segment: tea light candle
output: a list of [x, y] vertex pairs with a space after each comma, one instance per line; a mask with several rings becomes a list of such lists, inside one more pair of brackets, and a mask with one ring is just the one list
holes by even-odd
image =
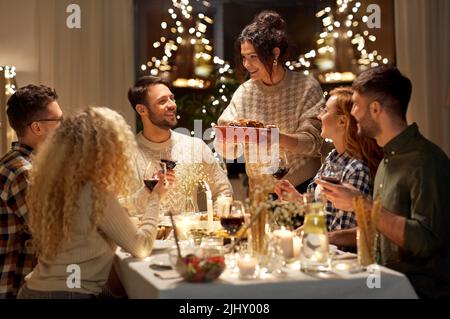
[[342, 263], [344, 262], [340, 263], [339, 263], [334, 266], [335, 270], [340, 271], [346, 271], [348, 272], [350, 268], [350, 265], [347, 263]]
[[185, 240], [188, 238], [188, 234], [190, 230], [193, 226], [193, 224], [190, 218], [188, 217], [183, 217], [182, 219], [178, 221], [176, 225], [177, 229], [177, 233], [179, 237], [180, 240]]
[[248, 254], [244, 254], [246, 255], [239, 257], [238, 262], [237, 260], [237, 265], [239, 269], [240, 275], [241, 277], [246, 278], [252, 277], [255, 275], [257, 263], [257, 259]]

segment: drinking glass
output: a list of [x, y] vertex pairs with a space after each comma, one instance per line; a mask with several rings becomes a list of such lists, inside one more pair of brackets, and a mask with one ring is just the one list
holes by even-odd
[[154, 187], [155, 187], [159, 180], [158, 175], [157, 177], [158, 171], [158, 170], [153, 163], [150, 162], [147, 166], [145, 172], [144, 171], [143, 181], [146, 187], [151, 191], [153, 191]]
[[339, 184], [342, 182], [343, 172], [342, 166], [337, 164], [331, 163], [326, 163], [321, 173], [320, 178], [325, 181], [335, 184]]
[[166, 169], [171, 170], [175, 169], [177, 162], [174, 158], [173, 158], [171, 149], [165, 149], [167, 150], [160, 151], [160, 161], [162, 165], [163, 163], [166, 165]]
[[273, 175], [275, 179], [280, 180], [284, 178], [288, 173], [290, 169], [290, 167], [288, 159], [286, 152], [281, 151], [280, 154], [280, 156], [278, 161], [278, 165], [275, 172], [271, 175]]
[[245, 219], [245, 212], [243, 203], [240, 201], [233, 201], [230, 206], [225, 208], [220, 217], [221, 224], [231, 238], [231, 247], [235, 246], [234, 245], [235, 237], [236, 233], [240, 230], [244, 223]]

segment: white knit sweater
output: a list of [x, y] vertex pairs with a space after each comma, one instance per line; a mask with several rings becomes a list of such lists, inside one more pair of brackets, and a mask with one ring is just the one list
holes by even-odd
[[[185, 176], [200, 172], [205, 175], [211, 191], [214, 201], [219, 195], [232, 196], [232, 187], [225, 172], [215, 160], [211, 150], [202, 140], [173, 131], [171, 131], [171, 137], [166, 141], [162, 143], [155, 143], [148, 140], [140, 132], [136, 137], [136, 139], [140, 153], [136, 160], [139, 177], [142, 180], [147, 167], [150, 163], [150, 172], [156, 171], [161, 169], [159, 165], [162, 154], [177, 162], [177, 166], [175, 169], [175, 181], [170, 187], [167, 194], [161, 200], [160, 205], [161, 213], [166, 215], [171, 210], [174, 215], [183, 212], [186, 195], [186, 191], [187, 179], [192, 179], [197, 176]], [[197, 187], [194, 187], [189, 196], [196, 207], [197, 205]]]
[[300, 184], [315, 175], [320, 166], [320, 151], [323, 141], [320, 135], [321, 129], [321, 124], [317, 117], [320, 111], [320, 107], [324, 104], [323, 93], [319, 84], [313, 77], [304, 75], [297, 72], [287, 71], [281, 83], [271, 86], [266, 86], [263, 82], [251, 79], [242, 84], [235, 92], [230, 103], [218, 120], [219, 125], [229, 121], [244, 118], [257, 120], [267, 124], [276, 125], [282, 133], [295, 134], [299, 140], [299, 148], [295, 153], [287, 152], [290, 165], [290, 170], [286, 178], [296, 185]]
[[[97, 227], [93, 227], [91, 219], [92, 211], [92, 185], [88, 182], [80, 192], [77, 204], [79, 208], [74, 218], [69, 241], [63, 243], [61, 250], [54, 259], [39, 258], [37, 266], [25, 279], [28, 289], [40, 291], [64, 291], [96, 295], [100, 293], [108, 278], [113, 261], [116, 244], [135, 256], [141, 258], [150, 255], [157, 232], [159, 195], [145, 193], [145, 212], [142, 216], [138, 228], [131, 221], [128, 213], [114, 196], [110, 194], [106, 194], [104, 211]], [[68, 287], [70, 276], [74, 271], [73, 265], [78, 265], [81, 284], [80, 288]]]

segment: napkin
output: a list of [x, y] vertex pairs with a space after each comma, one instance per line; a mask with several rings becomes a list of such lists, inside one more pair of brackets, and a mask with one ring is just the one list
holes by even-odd
[[353, 253], [345, 252], [338, 251], [340, 252], [336, 254], [335, 254], [332, 259], [335, 260], [342, 260], [353, 259], [357, 259], [357, 255]]
[[167, 271], [160, 271], [154, 272], [154, 275], [159, 278], [164, 280], [171, 279], [175, 279], [180, 277], [180, 275], [174, 270], [169, 270]]

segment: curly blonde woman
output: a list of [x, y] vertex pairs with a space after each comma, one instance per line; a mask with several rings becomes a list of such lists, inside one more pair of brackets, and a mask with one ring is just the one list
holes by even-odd
[[[91, 107], [64, 122], [42, 147], [35, 160], [31, 180], [31, 187], [27, 198], [30, 211], [30, 220], [29, 225], [33, 238], [33, 242], [38, 254], [38, 264], [26, 278], [26, 283], [19, 293], [19, 298], [89, 298], [100, 293], [107, 280], [112, 265], [115, 243], [139, 258], [150, 254], [157, 231], [157, 221], [159, 210], [159, 197], [166, 191], [164, 184], [160, 181], [148, 197], [146, 211], [137, 229], [118, 201], [118, 196], [126, 197], [142, 186], [133, 178], [134, 170], [132, 155], [136, 153], [136, 145], [133, 134], [123, 118], [116, 112], [104, 107]], [[79, 269], [79, 284], [75, 281], [69, 286], [68, 275]], [[141, 191], [147, 192], [143, 187]]]

